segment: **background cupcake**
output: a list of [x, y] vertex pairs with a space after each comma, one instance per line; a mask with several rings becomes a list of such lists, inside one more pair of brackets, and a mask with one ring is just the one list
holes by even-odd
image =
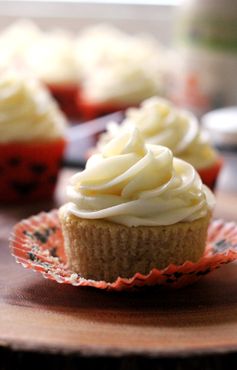
[[23, 202], [48, 198], [52, 196], [57, 179], [58, 172], [65, 145], [64, 135], [66, 124], [64, 116], [60, 111], [57, 105], [44, 88], [36, 81], [24, 75], [20, 75], [16, 72], [8, 71], [0, 75], [0, 159], [1, 182], [0, 185], [0, 202], [7, 202], [21, 201]]
[[76, 99], [79, 87], [78, 76], [75, 59], [74, 50], [74, 39], [71, 35], [63, 31], [55, 31], [42, 34], [42, 37], [37, 40], [27, 51], [25, 58], [26, 68], [30, 70], [36, 78], [37, 78], [47, 86], [51, 93], [58, 102], [61, 108], [69, 118], [74, 118], [78, 116], [78, 111], [76, 103]]
[[146, 98], [158, 93], [163, 95], [164, 91], [164, 68], [163, 51], [160, 45], [151, 37], [139, 35], [129, 35], [119, 30], [107, 25], [99, 25], [88, 29], [79, 35], [77, 42], [76, 54], [78, 67], [82, 74], [82, 78], [80, 95], [78, 99], [78, 105], [84, 117], [90, 119], [100, 115], [106, 114], [132, 106], [137, 105]]
[[107, 132], [100, 137], [98, 144], [98, 149], [101, 150], [105, 143], [112, 138], [117, 136], [119, 132], [132, 127], [138, 128], [147, 143], [154, 144], [163, 145], [171, 149], [174, 155], [192, 164], [201, 176], [203, 181], [210, 187], [213, 188], [218, 174], [222, 164], [222, 160], [218, 156], [214, 149], [212, 148], [204, 131], [200, 129], [198, 121], [192, 113], [178, 108], [168, 101], [157, 97], [153, 97], [144, 101], [139, 108], [132, 108], [127, 110], [125, 118], [121, 125], [114, 123], [110, 123], [107, 128]]

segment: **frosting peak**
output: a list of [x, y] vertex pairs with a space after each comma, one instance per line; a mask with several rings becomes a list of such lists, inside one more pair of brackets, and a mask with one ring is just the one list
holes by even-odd
[[145, 149], [144, 142], [141, 137], [140, 133], [135, 129], [132, 136], [129, 132], [125, 132], [123, 136], [119, 136], [105, 146], [102, 152], [103, 156], [105, 157], [109, 157], [117, 155], [125, 154], [130, 153], [135, 153], [138, 155], [144, 155], [145, 153]]
[[54, 83], [58, 84], [65, 83], [76, 83], [78, 72], [76, 66], [76, 61], [74, 55], [74, 41], [70, 34], [60, 31], [56, 31], [48, 34], [44, 34], [36, 43], [29, 48], [25, 56], [25, 61], [27, 66], [38, 78], [47, 83]]
[[204, 132], [200, 130], [198, 122], [195, 116], [190, 112], [176, 108], [173, 104], [166, 100], [158, 97], [153, 97], [144, 101], [139, 108], [131, 108], [127, 110], [125, 119], [121, 125], [114, 123], [110, 123], [107, 129], [107, 133], [102, 136], [98, 144], [99, 150], [109, 140], [117, 135], [120, 131], [124, 131], [131, 127], [137, 127], [147, 143], [152, 144], [164, 145], [171, 149], [174, 155], [190, 163], [196, 168], [203, 168], [213, 164], [216, 159], [216, 154], [209, 144]]
[[185, 221], [191, 221], [205, 216], [214, 204], [214, 198], [210, 190], [203, 185], [199, 176], [191, 165], [179, 159], [173, 157], [172, 152], [166, 147], [155, 145], [145, 144], [142, 137], [137, 129], [132, 129], [124, 132], [105, 146], [102, 152], [91, 157], [88, 161], [84, 171], [73, 176], [67, 189], [67, 193], [69, 201], [68, 211], [82, 218], [94, 219], [101, 218], [129, 226], [148, 225], [146, 226], [167, 225]]

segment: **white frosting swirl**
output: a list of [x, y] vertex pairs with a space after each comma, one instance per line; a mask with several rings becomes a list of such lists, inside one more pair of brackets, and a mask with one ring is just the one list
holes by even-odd
[[164, 99], [157, 97], [153, 97], [144, 101], [139, 108], [132, 108], [127, 110], [125, 119], [120, 126], [116, 123], [110, 123], [107, 128], [107, 133], [102, 135], [98, 143], [99, 151], [112, 138], [117, 136], [119, 132], [126, 130], [132, 127], [138, 128], [147, 143], [152, 144], [164, 145], [171, 149], [174, 155], [190, 163], [196, 168], [204, 168], [213, 164], [216, 160], [216, 153], [210, 145], [203, 131], [199, 127], [196, 117], [190, 112], [176, 108], [173, 104]]
[[0, 35], [0, 47], [1, 53], [7, 53], [9, 57], [9, 62], [14, 62], [16, 58], [22, 58], [26, 50], [32, 45], [40, 38], [42, 33], [35, 23], [31, 21], [22, 19], [17, 21], [13, 23], [2, 31]]
[[131, 104], [136, 104], [140, 102], [144, 99], [157, 93], [157, 87], [155, 81], [149, 73], [141, 67], [131, 64], [116, 63], [113, 65], [99, 68], [84, 81], [83, 88], [83, 97], [87, 100], [94, 102], [109, 102], [122, 103], [126, 105]]
[[73, 38], [67, 33], [60, 31], [55, 31], [41, 37], [35, 44], [31, 46], [26, 54], [25, 60], [27, 66], [37, 78], [47, 83], [54, 83], [58, 84], [67, 83], [76, 83], [78, 71], [77, 73], [76, 62], [74, 52], [74, 45]]
[[114, 64], [119, 61], [123, 61], [125, 63], [130, 60], [136, 61], [138, 63], [149, 63], [155, 60], [159, 66], [163, 61], [162, 54], [163, 56], [164, 51], [160, 44], [150, 35], [130, 35], [108, 24], [98, 24], [98, 25], [86, 28], [80, 33], [76, 43], [76, 56], [79, 67], [83, 72], [83, 74], [91, 73], [95, 69], [102, 66]]
[[79, 217], [89, 219], [105, 219], [129, 226], [148, 225], [146, 226], [167, 225], [187, 221], [192, 221], [205, 216], [214, 207], [214, 197], [210, 190], [202, 183], [200, 177], [191, 165], [179, 159], [173, 157], [172, 152], [166, 147], [155, 145], [145, 144], [137, 128], [123, 133], [105, 146], [102, 153], [94, 155], [89, 159], [85, 170], [73, 176], [67, 188], [67, 195], [70, 202], [66, 207], [67, 211]]
[[6, 72], [0, 76], [0, 142], [3, 143], [15, 141], [22, 142], [37, 140], [50, 140], [65, 136], [64, 135], [66, 126], [66, 122], [64, 117], [57, 105], [48, 93], [38, 82], [23, 75], [19, 75], [15, 72]]
[[130, 35], [108, 25], [98, 25], [85, 30], [78, 39], [76, 50], [78, 67], [81, 71], [83, 76], [83, 96], [87, 99], [93, 102], [116, 102], [128, 104], [136, 104], [149, 97], [155, 94], [163, 91], [164, 77], [164, 51], [157, 42], [157, 41], [150, 36], [138, 35]]

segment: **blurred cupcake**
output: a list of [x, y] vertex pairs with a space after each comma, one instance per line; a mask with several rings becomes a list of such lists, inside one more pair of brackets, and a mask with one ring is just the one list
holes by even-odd
[[102, 153], [93, 156], [89, 159], [85, 170], [73, 176], [68, 187], [67, 192], [69, 202], [60, 209], [60, 217], [62, 225], [69, 268], [87, 279], [102, 280], [113, 282], [119, 277], [128, 278], [134, 276], [137, 272], [146, 275], [154, 268], [162, 269], [171, 264], [181, 265], [186, 261], [198, 261], [204, 252], [208, 225], [214, 203], [214, 197], [210, 190], [202, 184], [200, 177], [192, 166], [184, 161], [173, 157], [172, 152], [166, 147], [155, 145], [145, 144], [138, 130], [133, 129], [124, 132], [105, 146]]
[[61, 108], [69, 118], [76, 118], [78, 115], [78, 111], [76, 101], [78, 90], [78, 76], [74, 53], [74, 41], [71, 35], [62, 31], [55, 31], [50, 33], [46, 33], [39, 39], [28, 50], [25, 57], [25, 62], [27, 67], [34, 75], [37, 78], [47, 86], [51, 93], [58, 102]]
[[84, 118], [90, 119], [117, 111], [126, 109], [131, 106], [135, 106], [147, 97], [154, 95], [157, 91], [156, 85], [152, 77], [144, 68], [137, 66], [132, 63], [122, 64], [124, 63], [118, 63], [113, 65], [98, 69], [95, 73], [89, 76], [84, 82], [78, 102], [80, 111], [82, 112]]
[[137, 35], [129, 35], [117, 29], [107, 25], [98, 25], [84, 31], [77, 40], [77, 46], [76, 50], [77, 64], [82, 74], [81, 93], [78, 99], [78, 104], [81, 111], [85, 118], [90, 119], [119, 110], [123, 110], [130, 106], [138, 105], [143, 100], [155, 94], [162, 94], [164, 89], [163, 76], [164, 72], [163, 51], [158, 43], [151, 36]]
[[36, 81], [11, 71], [0, 75], [0, 170], [1, 174], [0, 193], [0, 202], [23, 202], [41, 199], [50, 198], [53, 194], [62, 157], [65, 145], [64, 135], [66, 126], [65, 119], [55, 102], [49, 95], [47, 91]]
[[11, 66], [21, 69], [24, 65], [25, 54], [30, 47], [41, 37], [42, 33], [35, 23], [29, 20], [22, 19], [17, 21], [13, 23], [9, 26], [4, 29], [0, 34], [0, 47], [1, 53], [0, 64], [0, 68], [4, 67], [5, 68]]
[[154, 144], [163, 145], [171, 149], [174, 155], [192, 164], [199, 173], [204, 183], [213, 189], [219, 172], [222, 166], [222, 160], [211, 146], [204, 131], [200, 129], [198, 121], [192, 113], [178, 108], [168, 101], [157, 97], [153, 97], [144, 101], [139, 108], [132, 108], [127, 110], [125, 118], [121, 125], [112, 122], [108, 125], [106, 133], [101, 135], [97, 147], [99, 151], [103, 150], [103, 146], [110, 140], [118, 135], [118, 133], [132, 127], [138, 128], [146, 142], [150, 144]]

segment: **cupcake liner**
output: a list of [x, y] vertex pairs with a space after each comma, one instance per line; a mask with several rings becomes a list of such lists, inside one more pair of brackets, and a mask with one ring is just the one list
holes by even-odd
[[219, 157], [215, 163], [210, 167], [205, 168], [197, 170], [204, 184], [205, 184], [212, 190], [216, 189], [215, 188], [215, 185], [220, 171], [223, 165], [223, 159]]
[[134, 105], [125, 105], [117, 103], [102, 102], [96, 103], [90, 102], [83, 99], [80, 94], [78, 94], [77, 101], [78, 110], [79, 110], [82, 117], [86, 120], [92, 120], [99, 117], [113, 113], [119, 111], [123, 111]]
[[47, 84], [47, 87], [51, 94], [55, 99], [58, 103], [61, 109], [69, 119], [74, 119], [79, 118], [79, 111], [77, 105], [77, 96], [79, 92], [79, 88], [77, 85], [73, 84], [63, 85], [51, 84]]
[[70, 284], [76, 286], [88, 286], [97, 288], [117, 291], [128, 290], [135, 287], [158, 285], [174, 288], [180, 288], [195, 282], [205, 275], [218, 268], [222, 265], [233, 261], [237, 259], [237, 225], [233, 222], [225, 222], [221, 220], [212, 221], [209, 226], [206, 247], [203, 257], [196, 263], [188, 261], [178, 266], [171, 264], [162, 270], [154, 269], [147, 275], [143, 275], [138, 272], [132, 277], [128, 279], [119, 277], [115, 282], [111, 283], [104, 281], [98, 281], [88, 280], [68, 269], [64, 249], [64, 243], [61, 226], [59, 221], [57, 209], [47, 213], [41, 213], [28, 219], [22, 221], [14, 227], [11, 237], [10, 246], [12, 255], [15, 257], [16, 261], [25, 267], [42, 273], [45, 278], [53, 280], [59, 283]]
[[22, 202], [50, 198], [53, 194], [56, 183], [61, 161], [65, 146], [65, 141], [61, 139], [51, 141], [43, 142], [17, 143], [0, 143], [0, 171], [1, 175], [0, 190], [0, 202], [8, 203], [11, 202]]

